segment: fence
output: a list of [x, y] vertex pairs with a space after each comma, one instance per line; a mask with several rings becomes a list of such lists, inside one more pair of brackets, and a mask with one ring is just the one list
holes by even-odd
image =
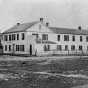
[[88, 55], [88, 51], [84, 51], [74, 50], [76, 51], [66, 50], [68, 51], [63, 50], [61, 51], [54, 50], [50, 51], [43, 51], [36, 54], [39, 56], [45, 56], [43, 55], [47, 56], [51, 56], [51, 55], [55, 56], [56, 54], [56, 56], [67, 55], [68, 57], [68, 55], [81, 56], [87, 56]]

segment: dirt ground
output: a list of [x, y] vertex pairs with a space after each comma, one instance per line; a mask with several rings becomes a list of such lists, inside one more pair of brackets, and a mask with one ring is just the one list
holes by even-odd
[[[64, 58], [60, 57], [52, 57], [54, 58], [48, 57], [40, 57], [34, 58], [36, 57], [32, 57], [30, 58], [32, 59], [28, 59], [31, 57], [22, 57], [8, 56], [1, 56], [0, 59], [0, 74], [4, 74], [4, 76], [2, 77], [0, 77], [0, 88], [76, 88], [76, 85], [77, 87], [78, 88], [82, 88], [78, 86], [82, 86], [88, 84], [88, 77], [87, 79], [88, 73], [88, 58], [86, 57], [68, 57]], [[79, 75], [80, 73], [80, 77]], [[86, 88], [85, 86], [84, 88]]]

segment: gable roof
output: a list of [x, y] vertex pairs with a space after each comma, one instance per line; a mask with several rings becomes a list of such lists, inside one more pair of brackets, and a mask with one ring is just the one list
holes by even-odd
[[83, 30], [76, 29], [64, 28], [53, 27], [49, 27], [54, 33], [59, 34], [76, 34], [81, 35], [79, 34], [83, 35], [82, 34], [84, 35], [88, 35], [88, 30], [85, 30], [81, 29]]
[[[85, 35], [88, 35], [88, 30], [82, 30], [76, 29], [66, 28], [52, 27], [48, 27], [53, 33], [58, 34], [76, 34], [81, 35], [79, 34], [83, 35], [81, 34]], [[17, 24], [12, 27], [4, 32], [3, 31], [3, 35], [5, 33], [18, 32], [26, 31], [29, 27], [30, 28], [36, 24], [40, 22], [41, 21], [36, 21], [29, 23], [25, 23], [17, 25]]]
[[34, 25], [40, 22], [38, 21], [34, 21], [36, 22], [26, 23], [25, 23], [17, 25], [17, 24], [12, 27], [4, 32], [3, 33], [18, 32], [26, 31], [29, 27], [30, 28]]

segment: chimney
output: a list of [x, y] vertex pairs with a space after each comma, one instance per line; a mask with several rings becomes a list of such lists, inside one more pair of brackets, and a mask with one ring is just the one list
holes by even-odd
[[40, 22], [43, 22], [43, 18], [40, 18]]
[[19, 24], [21, 23], [17, 23], [17, 26], [21, 25]]
[[47, 28], [49, 25], [48, 21], [46, 24]]
[[82, 30], [82, 27], [80, 26], [77, 28], [80, 30]]

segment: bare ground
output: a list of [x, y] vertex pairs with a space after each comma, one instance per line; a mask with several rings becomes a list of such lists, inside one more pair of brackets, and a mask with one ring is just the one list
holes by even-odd
[[[80, 74], [86, 76], [88, 76], [88, 58], [86, 57], [71, 57], [73, 58], [69, 57], [65, 58], [61, 57], [56, 57], [50, 58], [52, 57], [36, 57], [38, 58], [32, 57], [22, 57], [6, 56], [1, 56], [0, 61], [0, 73], [5, 74], [10, 74], [10, 76], [5, 79], [1, 80], [0, 81], [0, 88], [69, 88], [73, 87], [76, 88], [73, 86], [78, 86], [88, 84], [88, 79], [80, 77], [73, 77], [71, 76], [72, 77], [61, 76], [64, 74], [65, 75], [76, 75]], [[62, 74], [62, 75], [57, 75], [41, 74], [34, 74], [37, 72], [45, 72], [53, 74]], [[16, 76], [17, 78], [11, 78], [13, 74], [14, 77]]]

